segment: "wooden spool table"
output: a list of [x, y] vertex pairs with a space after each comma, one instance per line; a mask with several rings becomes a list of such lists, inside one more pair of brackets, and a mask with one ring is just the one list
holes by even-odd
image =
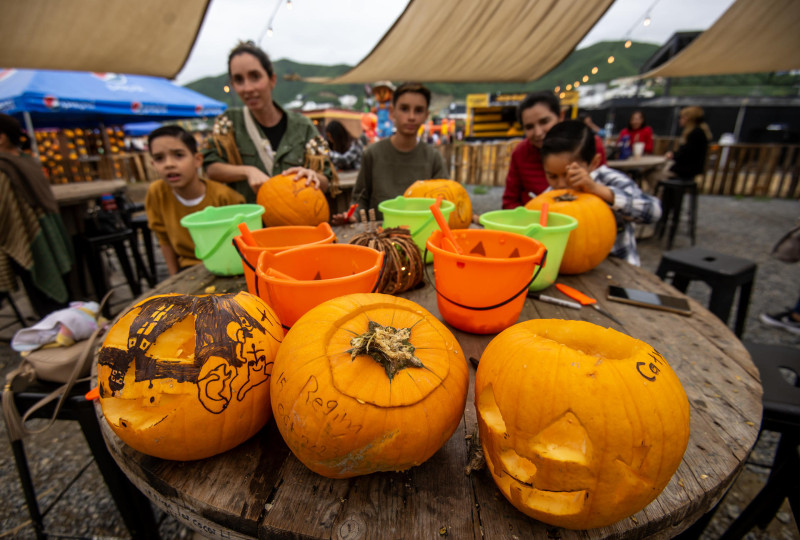
[[[652, 345], [667, 359], [684, 386], [691, 406], [691, 437], [681, 465], [661, 495], [640, 512], [605, 528], [574, 532], [549, 526], [521, 514], [502, 496], [485, 467], [468, 475], [464, 472], [476, 450], [477, 424], [473, 390], [475, 369], [470, 367], [472, 381], [462, 422], [445, 446], [424, 464], [401, 473], [380, 473], [344, 480], [331, 480], [313, 473], [293, 456], [283, 441], [273, 421], [247, 442], [221, 455], [195, 462], [174, 462], [146, 456], [123, 444], [105, 422], [98, 403], [96, 409], [110, 453], [133, 483], [159, 507], [193, 529], [211, 538], [443, 538], [634, 538], [671, 537], [685, 529], [716, 504], [736, 478], [756, 440], [762, 413], [760, 377], [745, 348], [722, 322], [691, 298], [692, 317], [605, 301], [606, 285], [613, 284], [681, 296], [676, 290], [649, 272], [610, 257], [593, 271], [577, 276], [559, 276], [559, 280], [592, 296], [625, 325], [624, 332]], [[173, 292], [199, 294], [213, 285], [217, 293], [236, 292], [245, 288], [244, 277], [216, 277], [199, 265], [163, 282], [152, 294]], [[520, 320], [539, 318], [577, 319], [621, 329], [593, 308], [575, 310], [526, 299]], [[474, 335], [452, 329], [467, 358], [478, 359], [493, 336]], [[402, 295], [439, 316], [434, 290], [429, 285]], [[361, 230], [350, 226], [335, 228], [340, 243]]]

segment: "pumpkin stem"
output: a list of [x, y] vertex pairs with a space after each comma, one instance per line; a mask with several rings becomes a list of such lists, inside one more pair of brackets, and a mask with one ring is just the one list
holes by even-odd
[[350, 343], [353, 348], [347, 351], [351, 354], [351, 360], [360, 355], [369, 355], [384, 368], [389, 379], [392, 380], [395, 374], [406, 367], [424, 367], [422, 363], [414, 354], [415, 348], [409, 341], [411, 329], [407, 328], [400, 329], [389, 326], [383, 326], [376, 322], [370, 321], [368, 331], [352, 339]]
[[559, 202], [566, 201], [572, 201], [577, 200], [577, 196], [575, 195], [571, 192], [567, 192], [565, 193], [553, 198], [555, 199], [552, 200]]

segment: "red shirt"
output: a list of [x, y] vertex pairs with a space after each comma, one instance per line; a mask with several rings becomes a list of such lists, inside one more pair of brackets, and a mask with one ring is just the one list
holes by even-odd
[[624, 135], [628, 135], [630, 138], [631, 147], [636, 142], [644, 142], [645, 144], [644, 153], [649, 154], [653, 152], [653, 134], [652, 130], [649, 126], [645, 126], [639, 129], [631, 131], [627, 128], [623, 128], [620, 133], [619, 138], [621, 139]]
[[525, 139], [518, 144], [512, 152], [509, 169], [507, 176], [505, 189], [502, 199], [502, 209], [509, 209], [524, 205], [531, 199], [529, 192], [537, 195], [546, 190], [549, 186], [543, 167], [540, 150]]

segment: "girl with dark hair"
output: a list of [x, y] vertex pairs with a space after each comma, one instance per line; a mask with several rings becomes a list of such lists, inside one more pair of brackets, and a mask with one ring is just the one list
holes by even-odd
[[233, 89], [246, 105], [243, 109], [230, 109], [216, 119], [213, 131], [213, 141], [204, 152], [203, 164], [210, 179], [226, 183], [244, 195], [248, 202], [255, 202], [257, 189], [272, 176], [279, 174], [294, 174], [296, 181], [305, 180], [306, 185], [326, 191], [331, 173], [329, 165], [318, 171], [307, 168], [307, 143], [320, 135], [311, 121], [303, 115], [282, 109], [273, 99], [273, 91], [278, 80], [268, 55], [252, 42], [238, 44], [230, 53], [228, 59], [228, 72]]
[[330, 147], [329, 157], [336, 168], [341, 171], [350, 170], [355, 170], [360, 168], [363, 151], [363, 147], [360, 141], [352, 136], [342, 124], [335, 119], [325, 125], [325, 137]]
[[636, 266], [640, 266], [633, 223], [655, 223], [661, 216], [661, 205], [658, 199], [645, 193], [624, 173], [600, 164], [600, 155], [596, 153], [596, 146], [593, 133], [583, 122], [570, 120], [557, 124], [550, 129], [543, 141], [541, 150], [546, 177], [550, 187], [554, 189], [570, 189], [596, 195], [608, 204], [614, 213], [617, 224], [617, 236], [611, 255], [623, 259]]
[[635, 143], [640, 142], [644, 143], [644, 154], [651, 154], [653, 150], [653, 133], [651, 128], [647, 126], [644, 114], [641, 110], [636, 110], [631, 115], [627, 127], [622, 129], [619, 136], [620, 141], [627, 135], [632, 149]]
[[695, 106], [690, 106], [682, 109], [680, 113], [679, 124], [683, 129], [678, 150], [674, 154], [670, 151], [665, 155], [669, 159], [674, 159], [675, 163], [671, 166], [670, 173], [677, 178], [694, 181], [694, 176], [705, 173], [705, 164], [709, 142], [713, 139], [708, 125], [705, 121], [703, 108]]

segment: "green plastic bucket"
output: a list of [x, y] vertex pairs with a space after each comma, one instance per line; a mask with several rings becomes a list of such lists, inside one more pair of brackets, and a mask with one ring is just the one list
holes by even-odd
[[535, 291], [544, 289], [552, 284], [556, 280], [570, 232], [577, 227], [578, 222], [574, 217], [552, 212], [548, 213], [548, 222], [546, 228], [539, 225], [540, 211], [518, 207], [513, 209], [493, 211], [482, 214], [479, 221], [487, 229], [518, 233], [539, 241], [545, 245], [548, 254], [544, 268], [530, 286], [530, 290]]
[[261, 228], [261, 216], [264, 212], [264, 208], [257, 204], [241, 204], [219, 207], [207, 207], [201, 211], [190, 214], [181, 219], [180, 224], [187, 228], [195, 244], [195, 254], [210, 272], [219, 275], [238, 275], [243, 273], [241, 260], [233, 244], [233, 237], [241, 233], [238, 228], [239, 223], [245, 223], [252, 230]]
[[[439, 228], [430, 209], [437, 200], [432, 198], [408, 198], [400, 196], [381, 202], [377, 207], [383, 215], [383, 228], [406, 226], [410, 229], [413, 241], [419, 248], [421, 253], [424, 253], [428, 237]], [[440, 209], [446, 221], [451, 213], [456, 209], [454, 203], [443, 199]], [[433, 254], [428, 252], [425, 262], [429, 263], [433, 261]]]

